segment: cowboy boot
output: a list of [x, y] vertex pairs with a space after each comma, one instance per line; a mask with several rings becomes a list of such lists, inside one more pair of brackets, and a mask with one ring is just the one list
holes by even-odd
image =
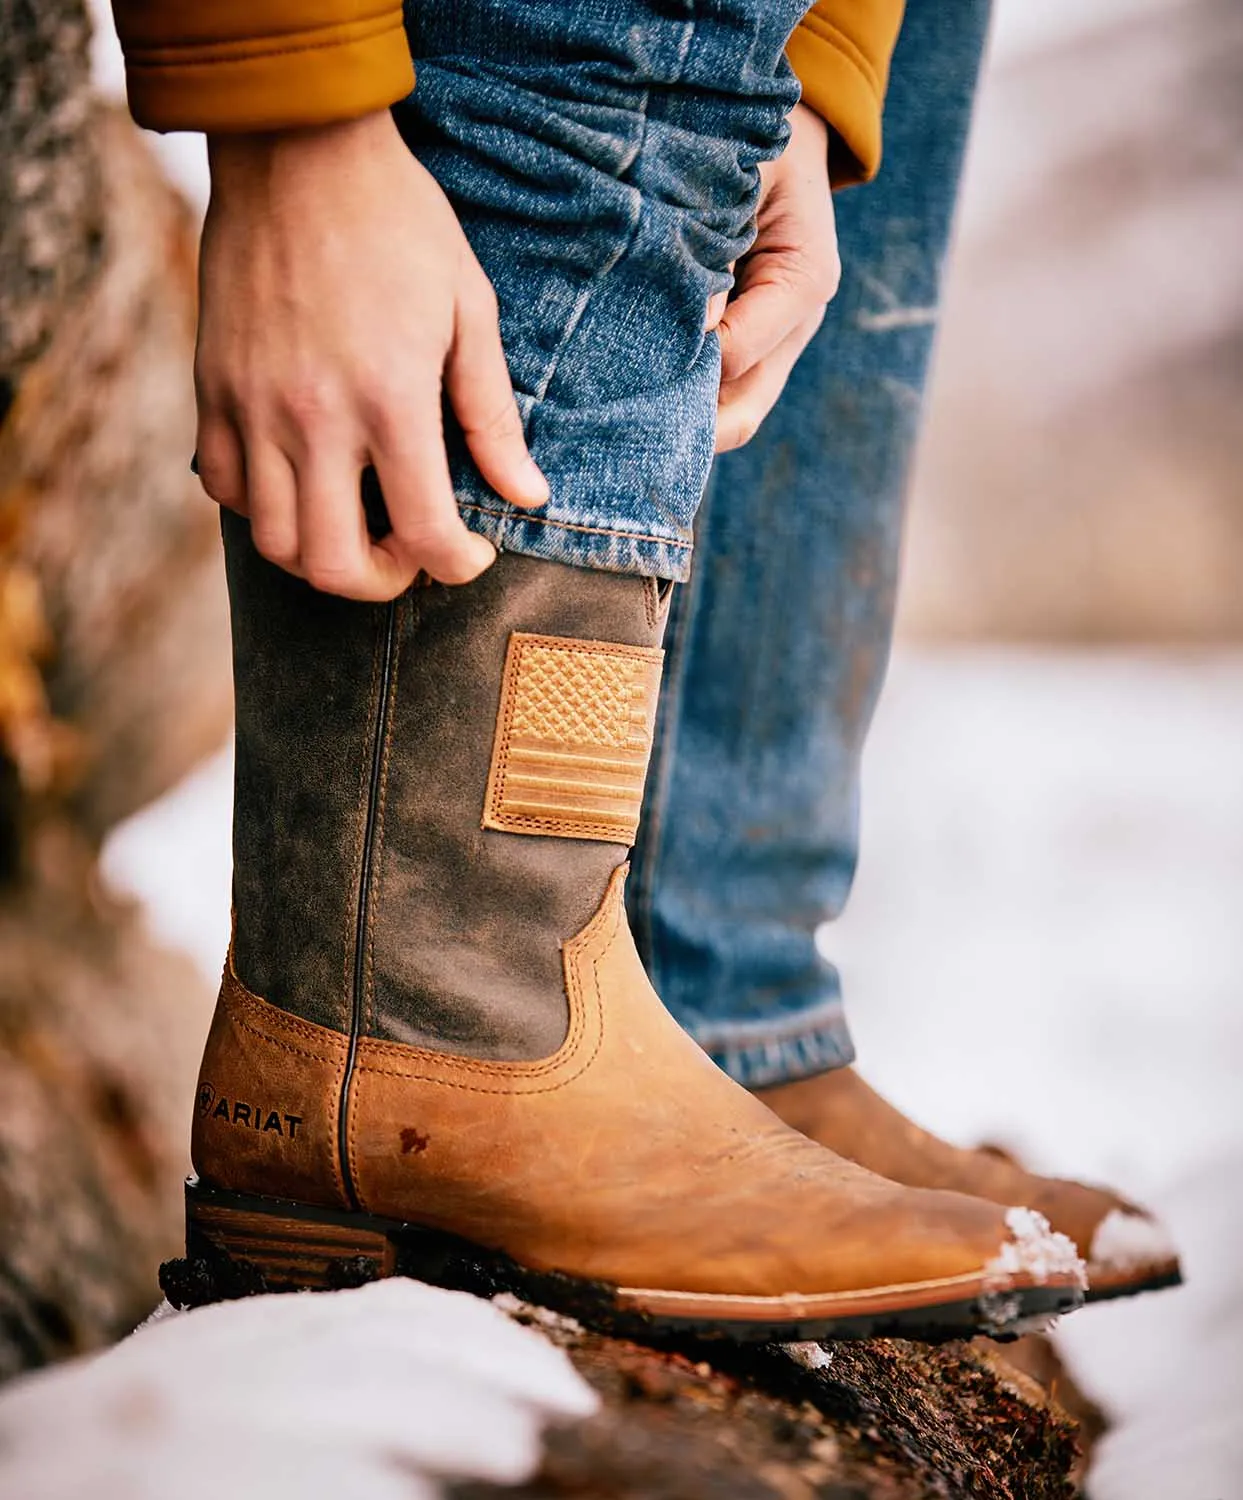
[[258, 557], [244, 520], [224, 516], [236, 671], [235, 934], [200, 1076], [188, 1197], [189, 1262], [165, 1278], [186, 1298], [259, 1289], [324, 1286], [394, 1272], [485, 1293], [506, 1290], [615, 1331], [785, 1340], [856, 1335], [963, 1336], [1078, 1305], [1083, 1270], [1070, 1244], [1031, 1215], [964, 1196], [895, 1186], [806, 1140], [718, 1070], [668, 1015], [647, 982], [623, 913], [624, 856], [635, 834], [659, 684], [663, 606], [657, 582], [505, 554], [471, 585], [415, 587], [389, 606], [365, 606], [318, 593]]
[[755, 1091], [758, 1098], [787, 1123], [831, 1150], [898, 1183], [914, 1187], [953, 1190], [1000, 1203], [1022, 1203], [1041, 1213], [1074, 1243], [1087, 1264], [1087, 1301], [1101, 1301], [1177, 1285], [1182, 1282], [1178, 1253], [1162, 1226], [1149, 1212], [1108, 1189], [1029, 1173], [1017, 1160], [994, 1148], [962, 1149], [950, 1145], [910, 1121], [865, 1082], [853, 1068], [842, 1068], [789, 1084]]

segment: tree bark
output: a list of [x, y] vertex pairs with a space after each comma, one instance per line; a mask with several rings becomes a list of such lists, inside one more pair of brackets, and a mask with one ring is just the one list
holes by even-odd
[[930, 1348], [891, 1339], [800, 1348], [820, 1368], [810, 1368], [779, 1346], [739, 1349], [705, 1345], [687, 1352], [663, 1352], [593, 1335], [539, 1310], [519, 1312], [561, 1344], [603, 1400], [597, 1418], [551, 1432], [541, 1472], [517, 1491], [476, 1483], [456, 1487], [453, 1500], [479, 1500], [504, 1493], [525, 1500], [551, 1500], [588, 1495], [603, 1500], [890, 1500], [1067, 1500], [1076, 1493], [1080, 1463], [1075, 1424], [1038, 1383], [1006, 1361], [1004, 1348], [984, 1341]]
[[97, 866], [100, 839], [116, 821], [166, 790], [223, 739], [230, 717], [227, 626], [216, 517], [187, 469], [193, 446], [194, 223], [126, 118], [90, 98], [88, 17], [82, 4], [0, 0], [0, 881], [0, 1377], [118, 1337], [157, 1300], [157, 1263], [180, 1248], [180, 1193], [196, 1058], [211, 999], [187, 960], [161, 951], [146, 937], [138, 913], [103, 889]]

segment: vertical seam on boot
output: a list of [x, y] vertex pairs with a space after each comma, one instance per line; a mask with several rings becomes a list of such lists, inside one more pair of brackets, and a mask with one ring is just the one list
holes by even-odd
[[350, 987], [351, 1013], [347, 1056], [339, 1094], [337, 1155], [350, 1207], [359, 1208], [354, 1179], [351, 1144], [351, 1094], [359, 1040], [364, 1017], [368, 930], [370, 919], [371, 891], [375, 873], [373, 857], [380, 775], [383, 766], [385, 726], [391, 707], [392, 673], [396, 642], [399, 601], [394, 600], [384, 609], [379, 658], [378, 697], [370, 716], [371, 748], [365, 803], [365, 815], [355, 912], [354, 961]]
[[[355, 844], [349, 890], [358, 891], [361, 879], [364, 840], [365, 836], [368, 783], [372, 757], [365, 752], [360, 757]], [[357, 901], [343, 903], [345, 928], [343, 944], [342, 995], [350, 998], [352, 1010], [352, 988], [356, 957], [355, 948], [357, 937]], [[383, 638], [383, 631], [377, 631], [373, 647], [371, 676], [363, 734], [374, 724], [378, 704]]]
[[407, 595], [394, 603], [395, 614], [387, 709], [383, 730], [383, 739], [374, 834], [372, 887], [373, 895], [368, 905], [366, 966], [364, 980], [361, 1032], [369, 1035], [374, 1028], [375, 938], [375, 912], [380, 889], [385, 841], [388, 774], [395, 723], [395, 705], [399, 681], [403, 606], [409, 602], [413, 622], [413, 600]]

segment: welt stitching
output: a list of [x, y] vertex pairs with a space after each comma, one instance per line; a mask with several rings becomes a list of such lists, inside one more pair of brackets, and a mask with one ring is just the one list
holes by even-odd
[[692, 550], [693, 543], [645, 533], [619, 530], [573, 523], [525, 513], [519, 515], [484, 506], [474, 502], [458, 501], [458, 508], [492, 516], [505, 520], [543, 526], [633, 541], [651, 543], [686, 551]]

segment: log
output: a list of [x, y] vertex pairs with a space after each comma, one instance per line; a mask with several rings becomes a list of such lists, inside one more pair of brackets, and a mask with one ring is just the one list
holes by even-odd
[[114, 1341], [150, 1311], [158, 1299], [157, 1264], [181, 1246], [181, 1181], [186, 1170], [192, 1084], [212, 999], [190, 961], [152, 944], [135, 909], [101, 889], [91, 842], [72, 824], [45, 820], [30, 841], [23, 881], [0, 901], [0, 1301], [0, 1379]]
[[0, 1378], [118, 1338], [157, 1301], [157, 1264], [180, 1247], [180, 1197], [196, 1061], [212, 998], [187, 959], [160, 950], [145, 933], [138, 912], [105, 890], [98, 871], [99, 840], [117, 821], [164, 791], [222, 742], [230, 717], [227, 623], [216, 516], [187, 469], [193, 442], [194, 222], [126, 118], [90, 97], [87, 10], [72, 0], [0, 0], [0, 723]]
[[906, 1500], [967, 1500], [1063, 1500], [1076, 1494], [1080, 1463], [1075, 1424], [1037, 1382], [1006, 1362], [1003, 1350], [984, 1341], [931, 1348], [897, 1340], [797, 1346], [798, 1359], [780, 1345], [733, 1350], [717, 1345], [661, 1351], [597, 1336], [542, 1310], [518, 1307], [513, 1314], [538, 1326], [561, 1345], [603, 1400], [596, 1418], [550, 1432], [542, 1468], [534, 1480], [515, 1491], [475, 1482], [453, 1488], [454, 1500], [480, 1500], [503, 1494], [534, 1500], [588, 1495], [616, 1500]]
[[46, 347], [59, 323], [63, 308], [96, 275], [104, 211], [104, 195], [90, 138], [91, 92], [89, 16], [85, 5], [74, 0], [0, 0], [0, 421], [23, 369]]
[[59, 324], [41, 357], [26, 368], [0, 435], [0, 548], [0, 563], [37, 583], [51, 645], [41, 668], [49, 714], [76, 730], [83, 755], [73, 785], [61, 787], [72, 815], [94, 839], [168, 789], [223, 741], [231, 719], [228, 624], [217, 515], [188, 468], [196, 434], [192, 366], [195, 311], [195, 226], [190, 210], [168, 186], [141, 136], [115, 108], [95, 107], [91, 139], [108, 203], [97, 274], [83, 293], [62, 309]]

